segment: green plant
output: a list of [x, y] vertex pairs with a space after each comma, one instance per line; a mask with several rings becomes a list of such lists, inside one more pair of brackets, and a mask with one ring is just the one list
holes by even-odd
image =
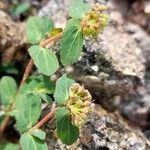
[[[12, 77], [4, 76], [0, 82], [0, 90], [2, 107], [5, 112], [1, 122], [1, 138], [3, 133], [8, 125], [11, 118], [10, 116], [15, 117], [16, 121], [15, 127], [19, 131], [21, 136], [20, 140], [20, 144], [23, 150], [44, 150], [48, 149], [45, 140], [46, 133], [40, 129], [47, 121], [54, 117], [55, 117], [58, 138], [68, 145], [72, 144], [79, 138], [79, 129], [83, 126], [87, 119], [88, 114], [91, 110], [91, 102], [92, 98], [89, 92], [82, 86], [78, 84], [66, 74], [62, 75], [56, 82], [56, 84], [50, 80], [50, 76], [54, 74], [59, 68], [59, 62], [55, 53], [52, 49], [52, 44], [60, 39], [60, 61], [64, 67], [76, 62], [80, 56], [83, 45], [83, 36], [96, 36], [100, 32], [102, 32], [107, 21], [108, 16], [103, 13], [106, 7], [96, 4], [92, 7], [87, 3], [85, 3], [80, 0], [76, 0], [69, 11], [69, 19], [65, 28], [64, 31], [54, 28], [54, 25], [51, 19], [47, 17], [43, 18], [35, 17], [30, 17], [27, 21], [27, 35], [28, 41], [31, 45], [28, 51], [31, 57], [31, 58], [26, 68], [21, 82], [18, 88], [16, 82]], [[41, 100], [49, 105], [52, 105], [49, 113], [38, 122], [42, 110], [41, 105], [42, 104]], [[1, 144], [2, 149], [19, 149], [19, 145], [4, 142], [6, 143]], [[40, 73], [40, 75], [28, 77], [34, 64]], [[52, 95], [55, 97], [53, 102]]]
[[9, 11], [11, 15], [11, 16], [16, 17], [17, 17], [23, 13], [29, 10], [31, 6], [31, 4], [27, 2], [22, 2], [24, 3], [15, 4], [11, 6], [10, 5]]

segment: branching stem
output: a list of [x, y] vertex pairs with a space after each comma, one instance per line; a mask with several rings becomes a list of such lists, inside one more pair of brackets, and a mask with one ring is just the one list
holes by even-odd
[[[18, 89], [16, 94], [17, 96], [20, 88], [25, 82], [28, 78], [34, 63], [32, 59], [30, 59], [25, 69], [25, 72], [24, 73]], [[58, 34], [47, 39], [45, 39], [41, 40], [40, 45], [41, 46], [45, 47], [51, 43], [54, 42], [58, 41], [61, 36], [62, 38], [63, 32], [62, 32], [58, 33]], [[50, 119], [54, 116], [55, 112], [56, 109], [54, 103], [53, 106], [51, 110], [52, 111], [48, 113], [41, 121], [37, 123], [38, 124], [33, 127], [35, 128], [39, 128], [44, 124]], [[11, 120], [11, 116], [7, 115], [3, 121], [0, 127], [0, 139], [1, 139], [4, 132], [6, 128]], [[11, 111], [11, 110], [15, 103], [15, 101], [14, 101], [9, 110], [7, 111]]]

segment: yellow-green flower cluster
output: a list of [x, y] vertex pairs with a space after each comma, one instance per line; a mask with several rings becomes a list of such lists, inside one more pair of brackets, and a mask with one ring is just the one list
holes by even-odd
[[102, 33], [104, 29], [104, 28], [107, 24], [108, 19], [108, 15], [104, 13], [104, 10], [108, 9], [106, 7], [106, 6], [98, 4], [97, 2], [85, 15], [83, 19], [81, 21], [81, 25], [82, 31], [85, 36], [95, 36], [100, 32]]
[[69, 99], [66, 106], [68, 107], [71, 113], [71, 121], [73, 125], [80, 127], [84, 124], [87, 119], [88, 115], [88, 114], [91, 110], [91, 102], [92, 98], [88, 90], [85, 89], [84, 86], [78, 85], [80, 84], [75, 83], [69, 90]]

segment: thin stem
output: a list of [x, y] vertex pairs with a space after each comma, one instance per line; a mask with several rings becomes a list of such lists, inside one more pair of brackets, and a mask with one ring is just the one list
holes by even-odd
[[3, 134], [3, 133], [8, 125], [10, 121], [10, 116], [8, 114], [2, 123], [0, 129], [0, 138]]
[[40, 46], [46, 47], [48, 45], [52, 42], [54, 42], [58, 41], [58, 40], [61, 36], [62, 38], [63, 32], [62, 32], [58, 33], [58, 34], [47, 39], [43, 40], [40, 42]]
[[53, 103], [51, 109], [51, 111], [41, 120], [32, 128], [40, 128], [47, 122], [54, 117], [56, 109], [56, 105], [57, 104]]
[[27, 65], [24, 73], [20, 84], [19, 88], [23, 85], [29, 76], [30, 73], [33, 66], [33, 61], [34, 60], [30, 59]]

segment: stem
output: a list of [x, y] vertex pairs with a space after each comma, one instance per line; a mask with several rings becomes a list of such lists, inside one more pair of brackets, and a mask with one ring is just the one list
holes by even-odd
[[[24, 84], [28, 77], [32, 68], [33, 64], [33, 60], [31, 59], [30, 59], [27, 65], [24, 73], [20, 84], [18, 89], [16, 95], [18, 95], [18, 92], [21, 86]], [[7, 115], [2, 123], [0, 127], [0, 138], [1, 138], [3, 134], [11, 119], [12, 118], [8, 115]], [[15, 101], [14, 101], [10, 107], [8, 111], [12, 111], [11, 110], [14, 105]]]
[[56, 105], [57, 104], [53, 103], [51, 109], [51, 111], [42, 119], [32, 128], [40, 128], [47, 122], [52, 118], [54, 117], [56, 109]]
[[0, 138], [2, 134], [3, 136], [3, 133], [5, 130], [10, 121], [10, 117], [11, 118], [8, 114], [2, 123], [0, 129]]
[[[33, 65], [33, 61], [34, 60], [30, 59], [27, 65], [21, 81], [18, 89], [16, 95], [18, 95], [18, 92], [20, 88], [25, 82], [29, 76], [31, 70]], [[40, 46], [44, 46], [44, 47], [48, 45], [52, 42], [53, 42], [57, 41], [61, 36], [62, 38], [63, 32], [61, 32], [56, 35], [48, 39], [43, 40], [45, 39], [43, 39], [40, 43]], [[55, 112], [55, 108], [53, 105], [51, 112], [46, 116], [38, 123], [33, 127], [39, 128], [44, 124], [50, 119], [54, 116]], [[10, 121], [11, 117], [8, 115], [7, 115], [2, 123], [0, 127], [0, 140], [4, 132]], [[13, 107], [15, 102], [14, 101], [9, 110], [10, 112], [12, 108]]]
[[52, 42], [54, 42], [58, 41], [58, 40], [61, 36], [62, 38], [63, 32], [62, 32], [58, 33], [58, 34], [47, 39], [43, 40], [40, 42], [40, 46], [46, 47], [48, 45]]
[[20, 84], [19, 88], [23, 85], [29, 76], [31, 70], [33, 66], [33, 61], [34, 60], [30, 59], [27, 65], [24, 73]]

